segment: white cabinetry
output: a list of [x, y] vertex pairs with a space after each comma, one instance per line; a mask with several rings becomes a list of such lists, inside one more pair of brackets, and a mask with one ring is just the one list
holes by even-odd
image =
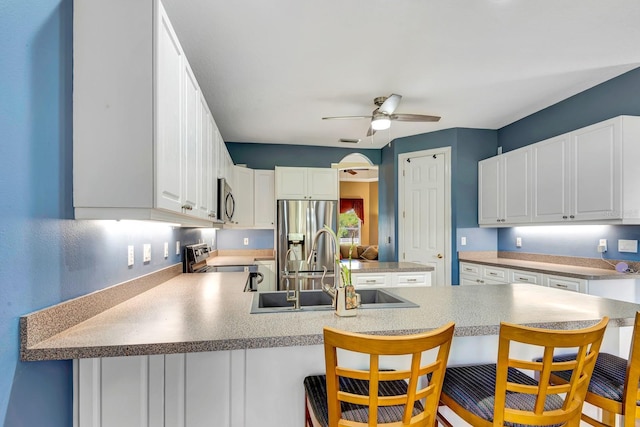
[[234, 186], [233, 193], [235, 200], [235, 209], [233, 219], [234, 224], [238, 226], [249, 227], [253, 226], [254, 220], [254, 171], [248, 168], [239, 166], [234, 166]]
[[548, 275], [544, 275], [545, 285], [549, 287], [565, 290], [582, 293], [587, 293], [588, 281], [586, 280], [561, 276]]
[[392, 285], [391, 276], [383, 272], [380, 273], [352, 273], [352, 282], [357, 291], [360, 288], [366, 288], [387, 287]]
[[74, 148], [74, 199], [75, 217], [79, 219], [124, 219], [161, 220], [193, 226], [213, 226], [205, 207], [201, 186], [206, 179], [205, 170], [197, 161], [201, 146], [200, 90], [161, 3], [156, 0], [145, 2], [83, 2], [74, 9]]
[[217, 189], [216, 168], [218, 152], [214, 132], [217, 128], [213, 117], [203, 96], [201, 96], [199, 125], [200, 131], [198, 165], [201, 169], [200, 174], [203, 177], [199, 187], [198, 196], [198, 213], [200, 217], [215, 220], [217, 219]]
[[541, 222], [608, 220], [623, 219], [622, 202], [622, 149], [624, 122], [622, 118], [616, 118], [538, 143], [533, 145], [534, 155], [534, 188], [533, 193], [534, 221]]
[[543, 274], [539, 273], [532, 272], [519, 270], [509, 269], [509, 283], [527, 283], [546, 286], [546, 285], [543, 281]]
[[498, 226], [508, 224], [525, 223], [531, 221], [530, 196], [530, 179], [531, 152], [529, 148], [524, 148], [478, 162], [479, 182], [479, 198], [478, 221], [480, 225], [487, 225]]
[[272, 170], [254, 170], [254, 190], [255, 194], [254, 201], [254, 226], [264, 228], [274, 228], [275, 220], [275, 172]]
[[288, 199], [335, 200], [339, 200], [339, 193], [337, 169], [325, 168], [314, 168], [280, 167], [276, 166], [275, 171], [275, 185], [276, 199]]
[[506, 157], [512, 152], [479, 162], [479, 225], [484, 226], [505, 226], [524, 223], [556, 223], [640, 224], [640, 186], [636, 185], [637, 179], [637, 160], [640, 156], [640, 117], [621, 116], [533, 144], [525, 148], [530, 150], [531, 167], [524, 167], [528, 163], [516, 156], [512, 170], [514, 175], [509, 176], [509, 165], [503, 167]]
[[258, 267], [258, 272], [262, 274], [263, 278], [262, 282], [258, 284], [258, 291], [276, 291], [276, 269], [274, 260], [264, 260], [262, 261], [256, 261], [255, 263]]
[[431, 272], [427, 271], [420, 271], [412, 272], [387, 272], [365, 273], [352, 273], [352, 282], [356, 289], [356, 293], [359, 288], [399, 287], [431, 286]]
[[509, 274], [508, 269], [497, 267], [461, 262], [460, 265], [460, 285], [475, 285], [498, 284], [508, 283], [508, 276]]

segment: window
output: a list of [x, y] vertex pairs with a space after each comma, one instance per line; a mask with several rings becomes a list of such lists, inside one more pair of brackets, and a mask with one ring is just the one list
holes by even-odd
[[353, 209], [352, 209], [339, 215], [339, 235], [340, 243], [356, 244], [360, 244], [361, 228], [362, 222]]

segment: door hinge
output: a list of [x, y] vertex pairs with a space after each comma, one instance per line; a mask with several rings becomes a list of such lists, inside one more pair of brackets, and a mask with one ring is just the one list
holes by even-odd
[[402, 214], [403, 220], [405, 217], [405, 211], [403, 211]]
[[404, 251], [403, 254], [403, 258], [402, 256], [403, 260], [406, 259], [406, 255]]
[[402, 173], [403, 178], [405, 175], [405, 171], [403, 168]]

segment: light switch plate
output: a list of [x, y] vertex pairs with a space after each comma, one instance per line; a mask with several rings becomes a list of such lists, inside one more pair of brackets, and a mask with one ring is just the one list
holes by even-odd
[[618, 251], [621, 252], [637, 253], [638, 251], [638, 241], [636, 240], [631, 240], [619, 239], [618, 242]]
[[169, 254], [169, 249], [168, 242], [164, 242], [164, 258], [168, 258]]
[[465, 246], [467, 243], [466, 237], [464, 236], [462, 237], [461, 238], [461, 246]]
[[175, 254], [178, 255], [180, 255], [180, 241], [176, 241], [176, 250]]
[[516, 247], [522, 247], [522, 241], [521, 237], [516, 237]]
[[128, 245], [128, 266], [133, 266], [134, 264], [134, 246], [132, 245]]
[[143, 262], [150, 262], [151, 260], [151, 245], [149, 244], [144, 244], [143, 247]]

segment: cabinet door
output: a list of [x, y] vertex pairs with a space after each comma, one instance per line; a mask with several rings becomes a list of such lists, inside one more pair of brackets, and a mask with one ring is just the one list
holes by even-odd
[[275, 184], [274, 171], [268, 170], [254, 170], [254, 190], [255, 194], [254, 201], [254, 223], [256, 227], [274, 228], [275, 220]]
[[206, 179], [208, 188], [207, 193], [208, 200], [207, 205], [209, 213], [209, 217], [213, 220], [218, 219], [217, 206], [218, 201], [217, 196], [218, 192], [217, 177], [217, 164], [218, 158], [217, 135], [217, 127], [212, 115], [209, 110], [207, 115], [209, 143], [209, 175]]
[[276, 291], [276, 272], [275, 261], [257, 261], [256, 264], [258, 267], [258, 272], [263, 274], [263, 278], [262, 282], [258, 284], [258, 291]]
[[392, 280], [389, 274], [385, 273], [352, 273], [352, 282], [356, 289], [361, 288], [369, 288], [386, 287], [392, 285]]
[[533, 176], [532, 191], [533, 195], [532, 202], [532, 222], [537, 223], [566, 221], [574, 219], [571, 212], [571, 177], [570, 154], [570, 134], [565, 134], [532, 145]]
[[581, 279], [565, 277], [561, 276], [545, 275], [544, 280], [546, 286], [553, 288], [565, 290], [582, 293], [586, 293], [588, 281]]
[[501, 189], [500, 183], [501, 169], [500, 155], [478, 162], [478, 223], [481, 225], [497, 225], [501, 222], [502, 216], [502, 210], [500, 193]]
[[196, 213], [198, 217], [208, 219], [216, 219], [212, 217], [211, 200], [212, 177], [211, 170], [211, 162], [212, 158], [211, 154], [212, 144], [210, 115], [206, 101], [201, 94], [200, 98], [198, 116], [198, 146], [198, 154], [196, 158], [198, 170], [198, 191], [196, 209]]
[[316, 200], [339, 200], [338, 189], [338, 178], [337, 169], [323, 168], [307, 168], [307, 192], [308, 198]]
[[621, 187], [622, 174], [621, 161], [621, 142], [619, 120], [615, 119], [593, 125], [572, 133], [573, 154], [573, 201], [575, 219], [582, 220], [617, 219], [622, 218]]
[[158, 37], [158, 61], [156, 77], [157, 83], [157, 109], [156, 124], [157, 128], [156, 147], [156, 206], [181, 213], [183, 202], [183, 154], [182, 150], [183, 134], [181, 130], [182, 116], [182, 99], [183, 53], [177, 38], [163, 9], [161, 9]]
[[501, 183], [503, 202], [502, 200], [503, 212], [501, 221], [510, 224], [525, 223], [531, 221], [531, 210], [530, 206], [531, 186], [531, 172], [530, 168], [531, 162], [531, 152], [529, 148], [511, 151], [502, 156], [502, 172]]
[[184, 86], [183, 97], [183, 156], [184, 171], [183, 190], [183, 209], [190, 214], [194, 214], [193, 210], [196, 209], [200, 180], [198, 162], [199, 147], [198, 146], [198, 118], [200, 114], [200, 97], [198, 84], [188, 63], [185, 58], [183, 62], [183, 82]]
[[509, 278], [511, 283], [527, 283], [539, 285], [544, 285], [542, 278], [542, 274], [533, 272], [516, 270], [510, 269], [510, 274]]
[[243, 226], [253, 226], [254, 220], [253, 216], [254, 214], [254, 179], [253, 170], [245, 167], [238, 166], [234, 166], [235, 175], [233, 192], [236, 204], [233, 218], [236, 225]]
[[307, 172], [306, 168], [288, 167], [275, 167], [276, 199], [286, 199], [301, 200], [307, 198]]

